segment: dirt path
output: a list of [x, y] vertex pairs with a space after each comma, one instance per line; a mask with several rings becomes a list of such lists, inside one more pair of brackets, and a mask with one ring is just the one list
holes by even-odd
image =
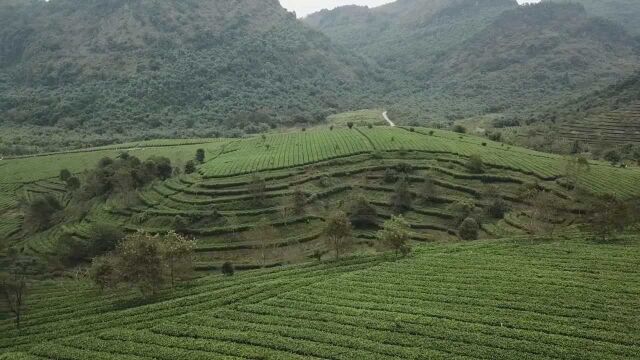
[[396, 126], [395, 123], [390, 120], [388, 116], [388, 112], [386, 111], [384, 111], [382, 115], [384, 118], [388, 123], [391, 127], [395, 127]]

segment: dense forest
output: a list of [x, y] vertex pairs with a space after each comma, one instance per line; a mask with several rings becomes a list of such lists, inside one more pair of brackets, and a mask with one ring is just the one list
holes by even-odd
[[[337, 43], [356, 49], [377, 62], [381, 67], [412, 76], [416, 90], [397, 100], [392, 107], [392, 116], [403, 121], [422, 123], [442, 123], [479, 115], [496, 113], [518, 116], [541, 112], [552, 104], [561, 103], [624, 80], [637, 69], [639, 41], [620, 25], [604, 18], [595, 17], [579, 4], [545, 3], [519, 7], [515, 1], [495, 0], [481, 2], [465, 0], [427, 2], [406, 0], [373, 9], [351, 6], [315, 14], [306, 19], [307, 23], [329, 35]], [[353, 37], [352, 33], [365, 34]]]
[[461, 120], [490, 114], [532, 123], [555, 115], [564, 105], [626, 80], [638, 71], [640, 42], [634, 22], [628, 20], [638, 6], [627, 6], [625, 14], [615, 10], [627, 0], [611, 0], [600, 3], [584, 0], [574, 3], [550, 2], [520, 7], [514, 0], [402, 0], [376, 8], [349, 6], [319, 12], [300, 21], [274, 1], [193, 0], [160, 2], [149, 0], [81, 0], [28, 1], [0, 0], [0, 41], [0, 130], [0, 155], [14, 155], [156, 138], [237, 137], [285, 126], [307, 126], [324, 122], [328, 115], [348, 110], [385, 107], [396, 123], [447, 126]]
[[[323, 120], [327, 114], [368, 103], [370, 85], [378, 76], [374, 66], [364, 59], [333, 44], [325, 35], [310, 29], [281, 7], [277, 0], [261, 1], [204, 1], [96, 0], [15, 1], [1, 0], [0, 5], [0, 79], [0, 123], [6, 128], [30, 127], [21, 141], [42, 134], [33, 143], [50, 141], [60, 128], [64, 133], [55, 146], [67, 147], [98, 144], [126, 139], [132, 134], [141, 137], [180, 137], [234, 135], [263, 131], [284, 123], [311, 123]], [[17, 128], [15, 135], [23, 134]]]

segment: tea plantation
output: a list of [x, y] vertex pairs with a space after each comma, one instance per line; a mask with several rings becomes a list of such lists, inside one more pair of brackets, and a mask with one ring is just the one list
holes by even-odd
[[[92, 224], [109, 223], [130, 231], [164, 232], [175, 229], [176, 216], [184, 220], [183, 231], [197, 240], [197, 269], [216, 270], [226, 261], [231, 261], [241, 270], [260, 266], [257, 259], [267, 260], [268, 265], [290, 264], [329, 253], [322, 236], [325, 219], [336, 209], [349, 210], [349, 200], [355, 196], [364, 196], [375, 209], [378, 226], [393, 213], [391, 201], [396, 179], [405, 177], [414, 200], [404, 214], [411, 226], [413, 241], [456, 240], [459, 222], [467, 216], [456, 207], [461, 202], [471, 203], [471, 212], [484, 213], [496, 196], [505, 201], [510, 211], [501, 219], [483, 219], [480, 238], [492, 238], [529, 233], [531, 202], [521, 198], [522, 189], [532, 185], [553, 195], [564, 210], [554, 226], [570, 226], [584, 205], [567, 186], [567, 160], [559, 156], [536, 152], [467, 135], [423, 128], [410, 129], [369, 126], [337, 127], [275, 134], [243, 139], [230, 139], [158, 141], [94, 149], [90, 151], [2, 160], [0, 168], [0, 228], [6, 244], [23, 253], [47, 257], [55, 254], [57, 240], [64, 235], [84, 238]], [[166, 181], [158, 181], [138, 192], [135, 201], [123, 202], [117, 198], [93, 205], [80, 222], [67, 221], [37, 235], [30, 235], [21, 229], [22, 215], [17, 206], [19, 199], [28, 201], [44, 194], [52, 194], [64, 205], [69, 196], [57, 176], [62, 167], [80, 175], [105, 156], [116, 157], [123, 148], [142, 159], [154, 155], [168, 156], [178, 167], [191, 159], [199, 148], [205, 149], [205, 160], [196, 173], [175, 176]], [[581, 177], [580, 186], [592, 193], [613, 193], [622, 199], [640, 194], [640, 170], [622, 169], [603, 163], [592, 162]], [[375, 228], [360, 228], [355, 231], [357, 252], [371, 252], [375, 244]], [[267, 243], [255, 239], [255, 229], [261, 222], [273, 227], [276, 233]], [[484, 165], [481, 174], [470, 171], [466, 164], [472, 155], [479, 155]], [[292, 211], [292, 203], [296, 191], [304, 194], [306, 205], [302, 212]], [[264, 186], [258, 202], [252, 187], [257, 178]], [[424, 193], [425, 179], [433, 185], [429, 195]]]
[[567, 234], [552, 240], [517, 238], [466, 243], [418, 245], [410, 257], [396, 261], [390, 255], [358, 256], [338, 261], [311, 262], [301, 265], [243, 272], [232, 277], [208, 276], [162, 294], [155, 303], [141, 304], [135, 293], [101, 294], [84, 280], [34, 284], [22, 332], [16, 332], [9, 321], [0, 322], [0, 359], [355, 359], [636, 359], [640, 350], [640, 244], [634, 236], [606, 244], [588, 241], [579, 233]]

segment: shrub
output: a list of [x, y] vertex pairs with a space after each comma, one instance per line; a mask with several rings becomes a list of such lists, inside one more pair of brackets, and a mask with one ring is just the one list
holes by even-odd
[[464, 126], [460, 125], [455, 125], [453, 128], [453, 130], [454, 132], [463, 134], [467, 132], [467, 130]]
[[204, 163], [205, 159], [205, 153], [204, 149], [197, 149], [196, 151], [195, 160], [199, 163]]
[[78, 190], [81, 186], [81, 184], [79, 178], [74, 176], [70, 176], [66, 181], [66, 189], [69, 191], [74, 191]]
[[496, 219], [502, 219], [504, 216], [509, 210], [508, 204], [501, 198], [497, 198], [490, 202], [488, 209], [487, 207], [487, 213], [492, 217]]
[[117, 245], [126, 235], [116, 226], [109, 224], [99, 223], [93, 225], [90, 230], [88, 236], [90, 256], [100, 255], [115, 249]]
[[487, 143], [486, 142], [482, 142], [482, 146], [486, 147], [487, 145]]
[[621, 154], [616, 150], [611, 150], [606, 153], [605, 154], [603, 158], [607, 161], [613, 164], [615, 164], [619, 163], [622, 159]]
[[478, 223], [475, 219], [471, 218], [466, 218], [460, 226], [459, 231], [459, 235], [461, 239], [466, 240], [477, 240], [478, 238], [480, 228]]
[[373, 128], [373, 124], [369, 124], [371, 123], [367, 124], [367, 126], [370, 130], [371, 129]]
[[49, 194], [37, 198], [26, 205], [24, 222], [26, 229], [36, 232], [50, 228], [58, 220], [57, 215], [63, 208], [59, 201], [53, 196]]
[[415, 132], [415, 128], [411, 127], [410, 130], [410, 132]]
[[434, 130], [430, 130], [429, 133], [430, 136], [432, 136], [436, 133], [435, 132]]
[[332, 125], [329, 127], [330, 131], [333, 131], [334, 127], [334, 125]]
[[347, 125], [349, 129], [352, 129], [354, 127], [354, 123], [352, 122], [348, 122]]
[[413, 167], [411, 164], [407, 163], [397, 163], [399, 164], [395, 165], [395, 170], [400, 173], [409, 174], [411, 174], [413, 171]]
[[398, 176], [397, 172], [393, 169], [391, 168], [387, 168], [385, 171], [383, 179], [385, 183], [393, 183], [397, 181], [398, 180]]
[[466, 168], [472, 173], [477, 174], [483, 173], [484, 171], [484, 165], [482, 159], [479, 155], [471, 155], [468, 160], [466, 164]]
[[98, 288], [102, 291], [106, 289], [115, 287], [117, 284], [117, 277], [118, 277], [116, 265], [114, 258], [107, 256], [97, 257], [93, 259], [92, 264], [89, 270], [89, 277]]
[[226, 262], [222, 265], [222, 269], [221, 270], [223, 275], [226, 276], [233, 276], [235, 272], [235, 270], [233, 264], [230, 262]]
[[187, 233], [189, 225], [188, 221], [181, 216], [180, 215], [176, 215], [172, 221], [172, 227], [176, 232], [180, 234], [184, 234]]
[[65, 182], [72, 176], [71, 172], [67, 169], [62, 169], [60, 172], [59, 176], [60, 180], [65, 181]]
[[348, 214], [351, 222], [356, 228], [372, 227], [377, 225], [377, 211], [375, 207], [371, 205], [364, 195], [359, 194], [351, 202]]
[[491, 132], [493, 133], [489, 133], [488, 136], [489, 139], [496, 142], [500, 142], [502, 139], [502, 133], [500, 132]]
[[195, 172], [196, 170], [195, 162], [192, 160], [190, 160], [186, 162], [184, 169], [185, 174], [191, 174]]

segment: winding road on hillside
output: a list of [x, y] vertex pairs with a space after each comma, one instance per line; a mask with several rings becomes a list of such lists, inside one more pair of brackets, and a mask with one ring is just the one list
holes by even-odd
[[395, 123], [390, 120], [388, 116], [388, 111], [384, 111], [382, 115], [383, 115], [384, 119], [388, 122], [391, 127], [395, 127], [396, 126]]

